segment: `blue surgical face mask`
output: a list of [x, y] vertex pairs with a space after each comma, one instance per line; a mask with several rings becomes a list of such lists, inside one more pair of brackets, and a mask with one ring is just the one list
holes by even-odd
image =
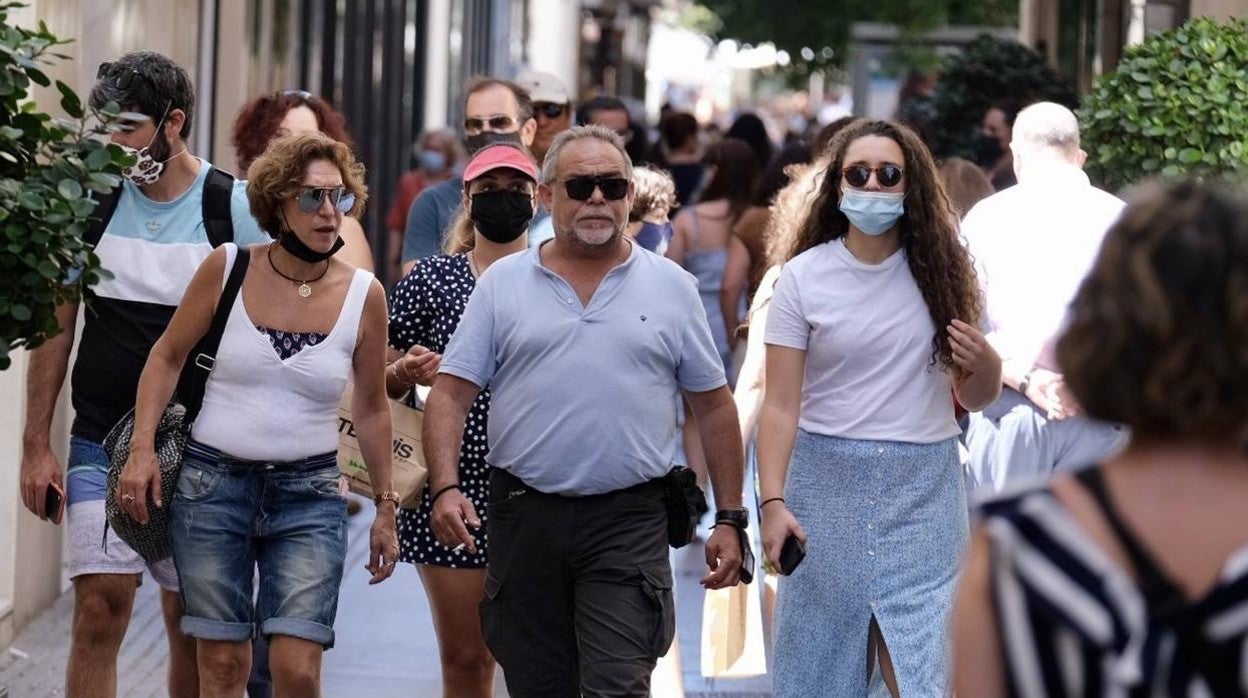
[[853, 226], [867, 235], [880, 235], [888, 231], [904, 213], [904, 192], [872, 192], [849, 188], [843, 188], [839, 208], [847, 217]]
[[444, 153], [434, 150], [424, 150], [420, 152], [419, 158], [420, 167], [430, 172], [440, 172], [446, 167], [446, 157]]

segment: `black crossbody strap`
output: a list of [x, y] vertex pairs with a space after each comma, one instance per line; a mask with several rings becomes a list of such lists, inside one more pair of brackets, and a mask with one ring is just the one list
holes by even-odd
[[1184, 603], [1182, 592], [1139, 541], [1121, 518], [1109, 495], [1100, 467], [1091, 467], [1079, 471], [1076, 476], [1087, 491], [1092, 495], [1130, 560], [1140, 580], [1142, 592], [1152, 614], [1168, 614], [1182, 607]]
[[205, 179], [202, 196], [202, 216], [207, 237], [211, 245], [215, 248], [227, 242], [232, 242], [234, 237], [231, 207], [235, 178], [228, 173], [214, 167], [210, 169]]
[[181, 401], [186, 410], [183, 423], [187, 425], [193, 424], [201, 408], [207, 381], [215, 363], [215, 359], [227, 322], [249, 266], [249, 250], [245, 247], [239, 246], [229, 275], [223, 289], [209, 330], [195, 347], [188, 359], [191, 372], [186, 389]]

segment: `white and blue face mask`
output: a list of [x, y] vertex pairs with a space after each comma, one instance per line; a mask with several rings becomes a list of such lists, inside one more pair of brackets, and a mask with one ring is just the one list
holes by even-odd
[[867, 235], [876, 236], [888, 232], [904, 213], [904, 192], [874, 192], [842, 187], [842, 195], [838, 207], [847, 217], [853, 226]]

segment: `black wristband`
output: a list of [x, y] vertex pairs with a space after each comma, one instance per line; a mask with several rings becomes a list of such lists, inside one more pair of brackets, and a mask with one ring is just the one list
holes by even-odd
[[759, 508], [760, 510], [764, 508], [767, 504], [772, 502], [777, 501], [784, 503], [785, 499], [782, 497], [773, 497], [765, 500], [760, 503]]
[[440, 489], [430, 497], [430, 507], [432, 508], [437, 499], [447, 492], [453, 490], [460, 490], [462, 493], [462, 487], [458, 484], [451, 484]]

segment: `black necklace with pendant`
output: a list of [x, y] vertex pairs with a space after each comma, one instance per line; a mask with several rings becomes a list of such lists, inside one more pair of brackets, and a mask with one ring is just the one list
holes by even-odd
[[278, 275], [294, 283], [298, 283], [297, 292], [301, 298], [308, 298], [311, 294], [312, 290], [310, 284], [320, 280], [327, 273], [329, 266], [328, 262], [319, 275], [314, 278], [304, 280], [292, 277], [282, 272], [277, 266], [272, 258], [273, 245], [268, 246], [267, 257], [271, 267]]

